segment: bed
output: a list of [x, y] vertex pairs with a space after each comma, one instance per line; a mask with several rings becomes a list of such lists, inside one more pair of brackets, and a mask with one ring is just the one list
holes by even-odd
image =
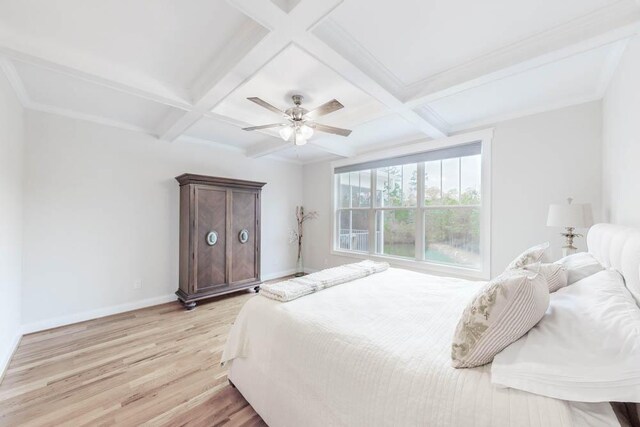
[[[483, 283], [429, 275], [391, 268], [385, 271], [285, 303], [259, 297], [249, 300], [239, 314], [230, 334], [222, 360], [229, 368], [229, 378], [269, 426], [605, 426], [620, 425], [609, 403], [582, 403], [565, 401], [508, 388], [499, 388], [491, 384], [491, 365], [470, 369], [452, 369], [450, 356], [451, 338], [464, 307]], [[635, 297], [640, 298], [640, 234], [617, 226], [601, 224], [593, 227], [588, 236], [589, 249], [604, 266], [620, 270]]]

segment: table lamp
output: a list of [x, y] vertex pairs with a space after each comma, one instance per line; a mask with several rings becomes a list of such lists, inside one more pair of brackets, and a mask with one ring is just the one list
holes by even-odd
[[573, 244], [574, 237], [582, 237], [582, 235], [574, 233], [575, 228], [589, 228], [593, 223], [591, 204], [572, 204], [573, 198], [567, 198], [568, 204], [550, 204], [547, 221], [547, 226], [554, 227], [564, 227], [566, 231], [560, 234], [566, 238], [565, 246], [563, 246], [563, 257], [574, 253], [578, 250]]

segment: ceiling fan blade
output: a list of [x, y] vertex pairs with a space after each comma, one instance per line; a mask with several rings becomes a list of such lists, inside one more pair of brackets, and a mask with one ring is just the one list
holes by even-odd
[[263, 100], [257, 97], [248, 97], [247, 99], [265, 108], [278, 114], [285, 115], [286, 115], [284, 112]]
[[339, 128], [320, 124], [316, 123], [311, 127], [313, 127], [317, 130], [322, 132], [334, 134], [347, 137], [351, 134], [352, 130]]
[[340, 109], [344, 107], [340, 102], [334, 99], [320, 106], [313, 110], [306, 113], [305, 118], [312, 119], [328, 114], [332, 112]]
[[242, 128], [242, 130], [249, 131], [272, 128], [285, 126], [288, 124], [282, 123], [273, 123], [275, 124], [271, 124]]

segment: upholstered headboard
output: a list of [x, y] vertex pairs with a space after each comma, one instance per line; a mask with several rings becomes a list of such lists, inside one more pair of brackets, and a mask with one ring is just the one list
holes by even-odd
[[627, 287], [634, 297], [640, 306], [640, 229], [611, 224], [601, 223], [593, 226], [589, 231], [587, 237], [588, 251], [606, 267], [615, 269], [623, 275]]

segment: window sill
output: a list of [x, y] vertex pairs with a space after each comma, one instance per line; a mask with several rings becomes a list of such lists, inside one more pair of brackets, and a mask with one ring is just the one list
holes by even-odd
[[442, 276], [451, 276], [459, 278], [474, 280], [489, 280], [489, 273], [484, 271], [470, 269], [462, 267], [457, 267], [433, 263], [426, 261], [421, 261], [398, 257], [360, 252], [347, 251], [336, 249], [331, 249], [331, 255], [360, 259], [370, 259], [376, 261], [382, 261], [387, 262], [393, 267], [404, 268], [430, 274]]

